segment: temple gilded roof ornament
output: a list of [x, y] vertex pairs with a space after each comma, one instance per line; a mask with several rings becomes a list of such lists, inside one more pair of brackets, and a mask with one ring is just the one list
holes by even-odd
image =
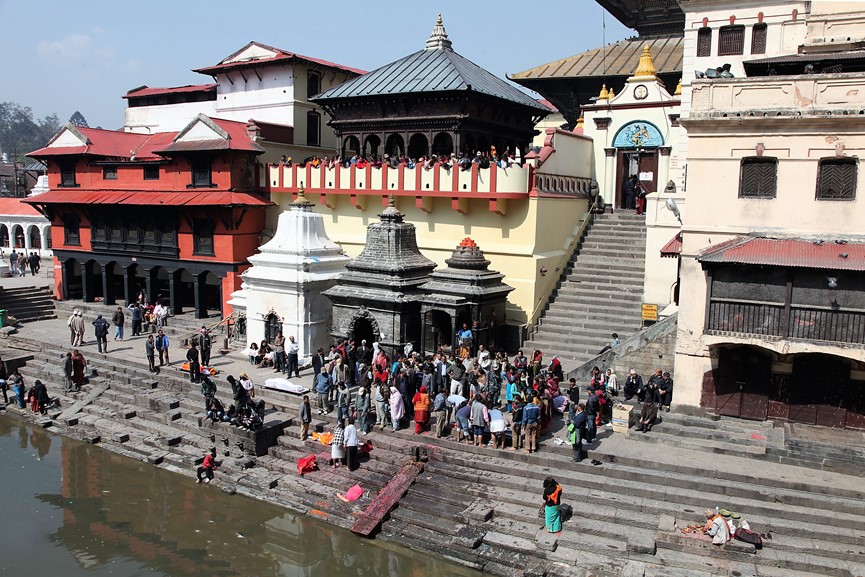
[[292, 207], [300, 207], [298, 208], [312, 207], [313, 203], [306, 198], [304, 189], [302, 183], [298, 190], [297, 197], [291, 204]]
[[681, 96], [682, 94], [682, 78], [680, 77], [676, 88], [674, 94], [674, 96]]
[[657, 72], [648, 44], [645, 44], [639, 62], [638, 66], [634, 73], [634, 77], [646, 78], [651, 77], [655, 77]]
[[448, 36], [444, 28], [441, 14], [439, 14], [433, 30], [429, 38], [426, 43], [426, 49], [430, 50], [441, 49], [452, 49], [452, 43], [448, 38]]
[[598, 101], [604, 100], [608, 100], [609, 98], [609, 93], [605, 83], [603, 85], [598, 97], [597, 98]]

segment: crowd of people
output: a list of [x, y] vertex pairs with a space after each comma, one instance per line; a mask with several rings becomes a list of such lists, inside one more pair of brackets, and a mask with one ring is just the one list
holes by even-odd
[[[368, 156], [357, 153], [345, 158], [339, 155], [322, 157], [312, 156], [299, 163], [300, 166], [322, 167], [328, 169], [340, 167], [364, 169], [368, 167], [381, 168], [386, 165], [390, 168], [397, 168], [404, 164], [409, 170], [419, 166], [428, 171], [437, 165], [447, 170], [455, 166], [464, 171], [470, 170], [473, 164], [477, 164], [479, 168], [486, 169], [494, 165], [504, 169], [520, 165], [519, 160], [507, 150], [500, 154], [493, 148], [487, 152], [476, 151], [475, 155], [460, 153], [422, 155], [417, 157], [385, 154], [382, 158], [375, 154]], [[290, 166], [294, 163], [292, 158], [283, 155], [279, 163], [285, 166]]]

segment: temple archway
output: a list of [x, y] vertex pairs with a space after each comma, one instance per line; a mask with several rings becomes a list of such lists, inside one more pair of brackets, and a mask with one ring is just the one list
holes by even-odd
[[33, 250], [42, 250], [42, 238], [40, 232], [39, 227], [35, 225], [30, 225], [27, 230], [27, 235], [29, 239], [30, 248]]
[[417, 133], [412, 135], [409, 142], [408, 151], [408, 156], [413, 159], [417, 159], [419, 157], [428, 155], [429, 145], [428, 140], [425, 134]]
[[0, 247], [10, 247], [10, 239], [8, 227], [4, 224], [0, 224]]
[[24, 230], [21, 225], [16, 224], [12, 226], [11, 234], [14, 245], [14, 248], [25, 248], [25, 239]]
[[449, 156], [453, 151], [453, 139], [450, 133], [444, 132], [436, 134], [433, 141], [432, 154]]
[[362, 306], [352, 318], [349, 324], [347, 337], [350, 341], [359, 342], [365, 340], [370, 344], [378, 341], [380, 332], [378, 323], [369, 310]]
[[379, 156], [379, 149], [381, 145], [381, 139], [376, 135], [368, 135], [364, 141], [363, 154], [366, 158], [371, 158]]
[[394, 156], [401, 156], [405, 154], [405, 143], [401, 134], [390, 134], [387, 139], [385, 149], [385, 153]]
[[344, 139], [343, 144], [342, 151], [342, 155], [343, 159], [347, 159], [354, 155], [359, 154], [361, 149], [359, 140], [356, 136], [350, 135]]

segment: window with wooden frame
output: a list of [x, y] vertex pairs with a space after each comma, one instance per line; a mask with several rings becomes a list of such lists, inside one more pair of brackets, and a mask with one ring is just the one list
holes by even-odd
[[777, 195], [777, 175], [778, 159], [773, 157], [749, 157], [741, 159], [740, 176], [739, 198], [760, 199], [774, 199]]
[[76, 165], [75, 161], [61, 161], [60, 166], [60, 187], [74, 187], [78, 186], [76, 180], [76, 174], [75, 169]]
[[859, 159], [854, 157], [835, 157], [821, 159], [818, 164], [816, 200], [855, 200], [858, 171]]
[[194, 243], [193, 250], [194, 255], [214, 256], [214, 226], [211, 220], [205, 219], [193, 219], [193, 239]]
[[212, 179], [212, 160], [209, 158], [196, 158], [191, 160], [192, 183], [190, 187], [209, 187], [213, 186]]
[[118, 180], [117, 166], [103, 166], [103, 180]]
[[712, 28], [704, 27], [698, 30], [697, 37], [697, 50], [696, 57], [706, 57], [711, 56], [712, 34]]
[[80, 246], [80, 220], [78, 216], [74, 214], [67, 214], [63, 216], [64, 230], [64, 244], [68, 246]]
[[742, 55], [744, 51], [744, 45], [745, 27], [741, 25], [722, 26], [719, 30], [718, 45], [718, 56], [733, 55]]
[[307, 83], [307, 98], [311, 98], [321, 92], [320, 88], [321, 84], [321, 74], [317, 71], [312, 71], [312, 70], [308, 72]]
[[765, 54], [767, 45], [767, 25], [764, 23], [754, 24], [752, 31], [751, 54]]
[[151, 166], [145, 165], [143, 168], [143, 180], [160, 180], [159, 167], [157, 166]]
[[310, 110], [307, 114], [307, 146], [320, 146], [320, 131], [321, 117], [319, 113]]

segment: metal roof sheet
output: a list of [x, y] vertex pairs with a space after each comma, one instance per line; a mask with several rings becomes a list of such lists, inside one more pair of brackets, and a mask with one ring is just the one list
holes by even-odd
[[673, 236], [660, 250], [661, 257], [673, 258], [678, 257], [681, 252], [682, 246], [682, 233], [680, 232]]
[[181, 93], [207, 92], [216, 91], [217, 84], [200, 84], [198, 85], [190, 85], [175, 87], [149, 87], [145, 86], [131, 90], [121, 97], [125, 99], [131, 98]]
[[173, 192], [131, 191], [92, 191], [70, 190], [53, 190], [21, 201], [31, 205], [54, 204], [78, 204], [172, 206], [268, 206], [274, 203], [249, 193], [222, 191], [200, 190]]
[[844, 60], [865, 60], [865, 50], [858, 50], [856, 51], [832, 52], [804, 53], [800, 53], [750, 60], [744, 62], [745, 65], [767, 64], [780, 63], [801, 63], [805, 64], [829, 61]]
[[765, 265], [836, 270], [865, 271], [865, 244], [849, 242], [841, 239], [835, 240], [813, 240], [776, 239], [749, 237], [737, 237], [729, 241], [705, 248], [696, 259], [704, 263], [723, 263], [757, 265]]
[[648, 45], [658, 74], [681, 72], [683, 68], [684, 40], [683, 36], [661, 36], [649, 38], [634, 38], [620, 41], [603, 47], [590, 50], [556, 61], [544, 64], [509, 76], [513, 80], [518, 81], [524, 79], [589, 77], [631, 76], [636, 69], [644, 46]]
[[25, 199], [18, 198], [0, 197], [0, 215], [19, 216], [42, 216], [36, 209], [29, 205], [21, 201]]
[[546, 112], [550, 110], [505, 80], [494, 75], [449, 48], [440, 47], [433, 49], [423, 49], [335, 87], [312, 98], [313, 101], [397, 94], [470, 90]]

